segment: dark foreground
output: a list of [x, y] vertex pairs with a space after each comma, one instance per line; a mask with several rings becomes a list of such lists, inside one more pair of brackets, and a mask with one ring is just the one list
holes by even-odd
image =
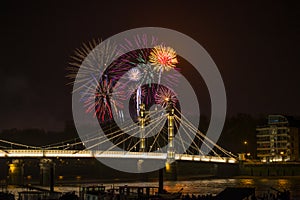
[[[281, 192], [288, 191], [290, 194], [290, 199], [300, 199], [300, 177], [254, 177], [238, 177], [240, 178], [216, 179], [187, 180], [181, 181], [166, 181], [164, 184], [164, 189], [171, 193], [175, 193], [181, 190], [181, 199], [211, 199], [221, 193], [226, 188], [255, 188], [255, 196], [249, 196], [249, 199], [284, 199], [277, 190]], [[63, 194], [75, 192], [73, 193], [79, 197], [80, 185], [83, 186], [97, 185], [102, 182], [96, 181], [98, 182], [91, 183], [93, 182], [68, 185], [62, 183], [55, 186], [54, 190]], [[114, 187], [122, 186], [126, 185], [131, 186], [140, 186], [157, 187], [159, 183], [155, 182], [113, 182], [102, 184], [108, 189]], [[15, 199], [18, 199], [19, 192], [24, 191], [24, 188], [10, 186], [7, 188], [7, 192], [15, 195]]]

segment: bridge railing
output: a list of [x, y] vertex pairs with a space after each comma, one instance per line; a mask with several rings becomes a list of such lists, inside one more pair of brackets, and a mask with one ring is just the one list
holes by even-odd
[[236, 159], [228, 157], [224, 157], [210, 156], [198, 155], [180, 154], [176, 154], [175, 159], [178, 160], [196, 161], [212, 162], [229, 163], [235, 163], [236, 161]]
[[[167, 153], [149, 152], [136, 152], [114, 151], [106, 151], [78, 150], [37, 150], [19, 149], [11, 150], [0, 150], [0, 157], [49, 157], [53, 158], [57, 157], [76, 158], [85, 158], [83, 157], [90, 158], [94, 157], [97, 158], [127, 158], [150, 159], [167, 159]], [[208, 162], [227, 163], [235, 163], [237, 162], [235, 158], [225, 157], [209, 156], [199, 155], [179, 154], [175, 154], [175, 160], [196, 161]]]

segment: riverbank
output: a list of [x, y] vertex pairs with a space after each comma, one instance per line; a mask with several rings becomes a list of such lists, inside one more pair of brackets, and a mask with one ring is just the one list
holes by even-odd
[[239, 175], [241, 176], [233, 176], [229, 178], [238, 179], [300, 179], [300, 176], [245, 176]]
[[261, 164], [253, 163], [244, 163], [240, 165], [239, 166], [239, 171], [238, 175], [241, 176], [253, 176], [270, 177], [274, 176], [279, 177], [277, 176], [290, 177], [295, 177], [300, 176], [300, 163], [259, 163]]

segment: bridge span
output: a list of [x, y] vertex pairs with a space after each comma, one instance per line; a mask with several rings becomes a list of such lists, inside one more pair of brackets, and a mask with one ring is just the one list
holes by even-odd
[[[138, 159], [152, 159], [167, 160], [167, 153], [151, 152], [136, 152], [114, 151], [108, 151], [86, 150], [43, 150], [21, 149], [10, 149], [6, 150], [0, 150], [0, 158], [115, 158]], [[201, 155], [179, 154], [175, 154], [175, 160], [190, 161], [206, 162], [225, 163], [235, 163], [238, 161], [234, 158], [228, 157]]]

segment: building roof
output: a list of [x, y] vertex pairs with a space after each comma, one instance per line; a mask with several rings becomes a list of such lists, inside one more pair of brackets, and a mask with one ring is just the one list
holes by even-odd
[[268, 114], [267, 121], [266, 120], [265, 124], [261, 124], [256, 127], [258, 128], [269, 127], [271, 125], [277, 125], [281, 124], [282, 125], [286, 125], [290, 127], [295, 127], [300, 128], [300, 117], [296, 116], [292, 116], [279, 114], [270, 114], [269, 116]]

